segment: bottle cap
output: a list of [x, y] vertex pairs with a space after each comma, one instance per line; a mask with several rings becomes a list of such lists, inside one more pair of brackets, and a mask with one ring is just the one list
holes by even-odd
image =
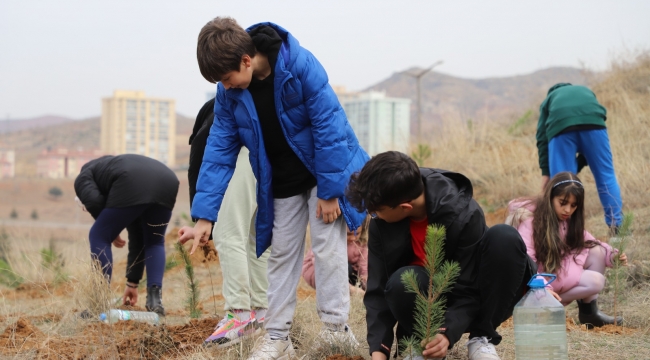
[[546, 284], [545, 283], [544, 279], [540, 277], [534, 277], [529, 281], [528, 286], [531, 288], [544, 288]]
[[101, 321], [106, 321], [107, 316], [106, 315], [105, 313], [101, 313], [99, 317]]
[[[553, 274], [540, 273], [533, 275], [533, 276], [527, 285], [531, 288], [542, 288], [556, 280], [557, 276]], [[552, 278], [548, 281], [545, 281], [544, 277], [548, 277]]]

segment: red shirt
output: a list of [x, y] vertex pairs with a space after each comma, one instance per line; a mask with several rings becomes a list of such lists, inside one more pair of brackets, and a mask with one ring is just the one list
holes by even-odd
[[426, 255], [424, 247], [425, 243], [426, 232], [428, 224], [428, 220], [427, 218], [417, 221], [410, 219], [410, 231], [412, 239], [412, 244], [413, 250], [415, 255], [413, 260], [410, 265], [420, 266], [424, 266], [425, 264]]

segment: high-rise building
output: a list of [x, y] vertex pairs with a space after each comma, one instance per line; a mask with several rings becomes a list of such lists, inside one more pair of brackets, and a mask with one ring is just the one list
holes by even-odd
[[15, 175], [15, 151], [12, 149], [4, 149], [0, 148], [0, 178], [13, 178]]
[[112, 97], [102, 99], [102, 109], [100, 142], [101, 150], [106, 154], [116, 155], [130, 153], [143, 155], [156, 159], [169, 166], [173, 166], [175, 161], [175, 143], [176, 123], [175, 100], [171, 99], [155, 98], [146, 97], [143, 91], [128, 91], [116, 90]]
[[386, 97], [384, 92], [369, 92], [352, 94], [336, 92], [351, 125], [361, 145], [370, 156], [389, 150], [394, 150], [409, 153], [410, 129], [410, 99]]

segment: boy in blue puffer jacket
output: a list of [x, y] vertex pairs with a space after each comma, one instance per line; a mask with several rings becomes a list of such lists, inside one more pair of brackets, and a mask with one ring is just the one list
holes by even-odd
[[353, 231], [360, 227], [366, 215], [352, 207], [344, 197], [344, 191], [351, 174], [361, 169], [369, 158], [361, 147], [334, 92], [328, 83], [327, 74], [317, 59], [283, 28], [272, 23], [261, 23], [244, 30], [233, 19], [217, 17], [204, 26], [198, 37], [197, 54], [200, 71], [206, 80], [218, 84], [214, 111], [215, 117], [205, 150], [192, 209], [192, 216], [197, 219], [193, 251], [208, 241], [211, 225], [216, 219], [241, 146], [247, 147], [250, 152], [249, 158], [256, 178], [258, 211], [256, 220], [257, 252], [258, 257], [272, 244], [268, 267], [268, 295], [269, 305], [265, 321], [266, 335], [258, 340], [249, 358], [254, 360], [283, 358], [295, 356], [289, 333], [296, 305], [296, 290], [301, 273], [307, 224], [309, 223], [312, 248], [316, 259], [317, 305], [319, 315], [323, 323], [322, 338], [331, 343], [358, 344], [347, 324], [349, 309], [349, 294], [347, 276], [346, 225]]

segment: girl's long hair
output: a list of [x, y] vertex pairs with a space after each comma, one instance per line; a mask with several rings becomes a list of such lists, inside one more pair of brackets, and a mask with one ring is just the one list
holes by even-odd
[[360, 233], [359, 237], [357, 241], [358, 241], [360, 245], [364, 245], [368, 243], [369, 223], [370, 225], [371, 216], [367, 215], [358, 231], [360, 231]]
[[[562, 267], [562, 259], [570, 253], [577, 254], [586, 246], [584, 236], [584, 187], [577, 176], [569, 172], [561, 172], [552, 178], [545, 187], [542, 195], [533, 200], [535, 207], [533, 222], [533, 238], [537, 261], [547, 272], [556, 274]], [[571, 194], [575, 197], [577, 208], [569, 219], [564, 242], [560, 235], [560, 222], [553, 208], [553, 199], [558, 196], [567, 200]]]

